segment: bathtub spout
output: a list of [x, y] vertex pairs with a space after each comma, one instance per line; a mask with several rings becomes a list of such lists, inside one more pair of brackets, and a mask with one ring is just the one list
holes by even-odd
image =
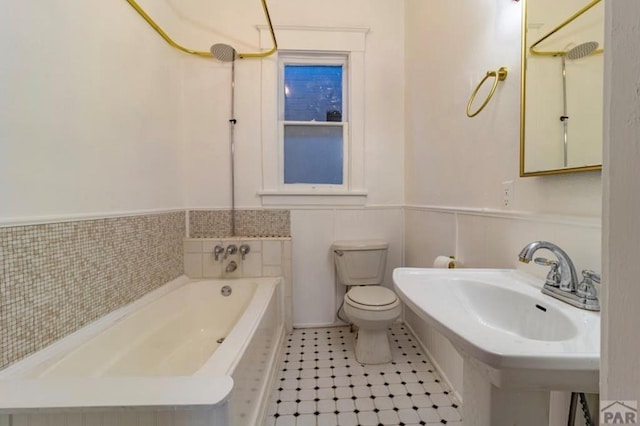
[[237, 264], [236, 262], [232, 260], [227, 265], [225, 269], [225, 272], [228, 273], [234, 272], [237, 268]]

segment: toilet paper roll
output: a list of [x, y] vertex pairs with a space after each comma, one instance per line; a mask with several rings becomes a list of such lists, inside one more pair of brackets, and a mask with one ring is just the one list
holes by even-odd
[[450, 269], [459, 268], [463, 266], [461, 261], [449, 256], [437, 256], [434, 261], [433, 266], [435, 268], [446, 268]]

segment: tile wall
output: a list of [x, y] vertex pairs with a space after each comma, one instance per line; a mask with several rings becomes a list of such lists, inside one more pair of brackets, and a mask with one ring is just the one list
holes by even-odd
[[[237, 210], [235, 215], [236, 229], [235, 235], [247, 237], [290, 237], [290, 210]], [[230, 210], [190, 210], [189, 215], [189, 238], [220, 238], [232, 235], [232, 215]]]
[[168, 213], [0, 228], [0, 335], [0, 370], [114, 310], [135, 300], [184, 273], [183, 240], [185, 233], [185, 211]]

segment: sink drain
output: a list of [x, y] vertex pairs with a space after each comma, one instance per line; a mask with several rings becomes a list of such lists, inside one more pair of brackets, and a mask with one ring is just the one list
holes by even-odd
[[223, 286], [221, 290], [221, 294], [224, 296], [229, 296], [232, 292], [232, 290], [230, 286], [226, 285], [224, 286]]

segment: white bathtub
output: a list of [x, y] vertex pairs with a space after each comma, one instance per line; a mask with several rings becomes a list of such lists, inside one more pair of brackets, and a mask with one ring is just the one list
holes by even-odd
[[[280, 278], [254, 278], [227, 280], [189, 280], [183, 277], [150, 294], [134, 304], [115, 312], [0, 373], [0, 426], [54, 425], [119, 425], [123, 426], [154, 425], [253, 425], [260, 421], [263, 414], [270, 383], [273, 379], [280, 345], [284, 335], [282, 282]], [[232, 291], [229, 296], [222, 296], [221, 288], [228, 285]]]

